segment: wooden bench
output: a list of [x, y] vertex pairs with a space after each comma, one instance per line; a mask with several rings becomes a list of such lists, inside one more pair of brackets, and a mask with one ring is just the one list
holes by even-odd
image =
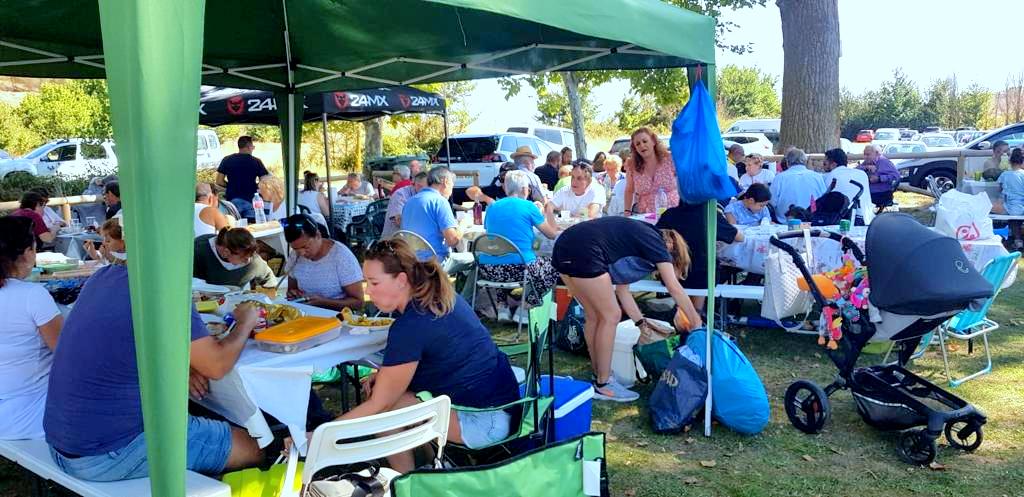
[[[66, 474], [52, 460], [48, 446], [44, 440], [23, 440], [21, 441], [0, 441], [0, 456], [17, 464], [33, 474], [39, 480], [53, 482], [83, 497], [139, 497], [151, 495], [149, 478], [110, 482], [91, 482], [77, 479]], [[186, 470], [186, 488], [185, 497], [231, 497], [231, 488], [220, 481]], [[41, 489], [38, 485], [34, 487], [37, 493]]]

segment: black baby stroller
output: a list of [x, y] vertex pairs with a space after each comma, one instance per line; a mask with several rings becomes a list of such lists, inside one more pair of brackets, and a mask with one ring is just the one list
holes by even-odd
[[850, 183], [857, 187], [858, 191], [851, 200], [845, 194], [834, 190], [837, 184], [837, 180], [833, 179], [829, 189], [815, 203], [815, 210], [812, 214], [810, 221], [813, 226], [837, 226], [841, 220], [855, 220], [854, 225], [864, 225], [863, 218], [859, 217], [854, 218], [854, 213], [860, 205], [862, 195], [865, 187], [858, 182], [850, 180]]
[[[785, 394], [785, 408], [790, 421], [798, 429], [807, 433], [819, 433], [830, 417], [829, 396], [839, 389], [849, 389], [853, 396], [857, 410], [866, 423], [882, 430], [900, 432], [897, 449], [901, 459], [912, 464], [929, 464], [934, 460], [937, 450], [936, 440], [943, 432], [951, 447], [971, 452], [982, 444], [982, 426], [987, 422], [984, 414], [973, 405], [903, 368], [923, 336], [957, 313], [990, 297], [993, 288], [970, 264], [957, 241], [926, 228], [909, 215], [892, 213], [878, 216], [869, 227], [865, 244], [867, 259], [852, 240], [837, 233], [814, 229], [811, 235], [837, 241], [868, 270], [870, 288], [868, 309], [860, 310], [858, 322], [842, 319], [838, 348], [827, 352], [839, 370], [836, 380], [823, 389], [811, 381], [799, 380], [790, 385]], [[787, 232], [772, 237], [770, 242], [790, 255], [806, 281], [816, 303], [822, 307], [838, 308], [837, 304], [826, 299], [798, 252], [782, 239], [803, 237], [803, 232]], [[895, 341], [899, 346], [898, 364], [855, 367], [859, 355], [868, 341]]]

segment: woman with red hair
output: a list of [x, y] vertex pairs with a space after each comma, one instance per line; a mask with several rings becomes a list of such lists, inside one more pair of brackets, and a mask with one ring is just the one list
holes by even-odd
[[658, 192], [664, 191], [667, 202], [662, 208], [675, 207], [679, 202], [678, 186], [674, 163], [668, 149], [648, 127], [641, 127], [631, 134], [630, 157], [624, 165], [627, 173], [625, 191], [626, 207], [624, 215], [640, 214], [655, 212]]

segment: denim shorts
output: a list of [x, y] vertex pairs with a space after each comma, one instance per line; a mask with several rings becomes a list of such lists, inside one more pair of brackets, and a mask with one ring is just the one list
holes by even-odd
[[511, 417], [506, 411], [496, 410], [494, 411], [455, 411], [460, 427], [463, 443], [467, 447], [472, 449], [485, 447], [506, 438], [510, 432]]
[[[122, 448], [104, 454], [71, 458], [62, 454], [51, 447], [50, 452], [53, 459], [61, 470], [73, 477], [90, 481], [116, 481], [148, 477], [147, 450], [143, 432]], [[225, 466], [232, 448], [231, 429], [228, 423], [200, 417], [188, 416], [186, 469], [212, 475], [220, 474]]]

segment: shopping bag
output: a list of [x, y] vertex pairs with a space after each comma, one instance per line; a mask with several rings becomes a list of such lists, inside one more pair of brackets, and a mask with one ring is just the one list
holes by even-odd
[[554, 335], [554, 342], [557, 347], [567, 352], [582, 356], [586, 356], [589, 354], [584, 333], [584, 312], [582, 307], [577, 300], [573, 299], [570, 303], [563, 319], [559, 321], [555, 324]]
[[[813, 299], [810, 293], [802, 291], [798, 285], [798, 279], [804, 277], [789, 254], [773, 246], [765, 259], [765, 290], [761, 313], [763, 317], [779, 322], [785, 318], [809, 312], [813, 304]], [[809, 230], [804, 230], [804, 240], [805, 260], [808, 267], [812, 264], [812, 256], [810, 236]]]
[[707, 377], [698, 357], [686, 346], [680, 348], [671, 356], [671, 360], [661, 374], [649, 400], [649, 409], [653, 431], [657, 433], [676, 433], [695, 422], [698, 414], [704, 405], [708, 390]]
[[[289, 455], [288, 463], [276, 463], [265, 471], [253, 468], [227, 473], [222, 476], [222, 482], [231, 486], [231, 497], [286, 497], [297, 496], [301, 489], [301, 478], [295, 478], [296, 474], [301, 474], [303, 468], [302, 463], [297, 461], [297, 451], [292, 451], [296, 456]], [[292, 490], [287, 492], [283, 486], [288, 483], [292, 483]]]
[[644, 344], [638, 344], [634, 346], [633, 350], [637, 360], [641, 365], [643, 369], [650, 378], [659, 378], [670, 362], [680, 344], [681, 338], [679, 335], [673, 335], [664, 339]]
[[689, 100], [673, 123], [670, 147], [675, 165], [680, 197], [691, 203], [699, 203], [711, 200], [726, 200], [738, 194], [737, 186], [730, 177], [727, 169], [728, 165], [723, 152], [723, 142], [718, 124], [714, 101], [705, 88], [703, 82], [699, 82], [693, 86]]
[[938, 201], [935, 226], [940, 232], [960, 240], [973, 240], [986, 239], [993, 236], [993, 223], [989, 216], [992, 206], [991, 201], [986, 193], [980, 192], [974, 195], [970, 195], [956, 190], [950, 190], [942, 195]]
[[[711, 382], [712, 398], [712, 416], [723, 425], [741, 434], [750, 435], [760, 433], [770, 422], [770, 406], [765, 388], [752, 364], [732, 340], [715, 331], [712, 336]], [[687, 339], [686, 346], [679, 350], [691, 350], [699, 359], [702, 374], [706, 374], [702, 366], [706, 363], [706, 343], [708, 330], [698, 330], [691, 333]]]

